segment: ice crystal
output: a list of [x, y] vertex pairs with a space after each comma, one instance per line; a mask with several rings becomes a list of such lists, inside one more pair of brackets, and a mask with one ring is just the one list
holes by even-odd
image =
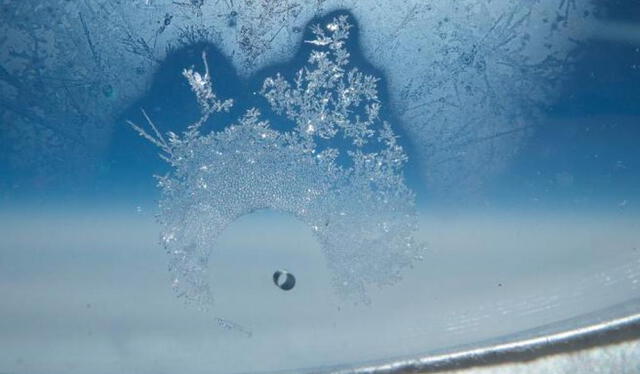
[[[147, 117], [153, 136], [132, 123], [139, 133], [161, 149], [164, 157], [173, 168], [169, 174], [158, 179], [162, 191], [160, 219], [163, 225], [162, 242], [170, 256], [175, 289], [188, 300], [208, 304], [212, 297], [206, 274], [209, 256], [217, 238], [228, 225], [240, 217], [260, 209], [269, 209], [289, 213], [308, 225], [323, 248], [334, 277], [334, 283], [340, 294], [366, 301], [365, 284], [390, 284], [398, 279], [400, 272], [420, 256], [421, 247], [411, 238], [415, 227], [414, 195], [404, 182], [402, 170], [407, 158], [390, 125], [379, 118], [380, 104], [377, 92], [377, 79], [349, 66], [349, 55], [345, 46], [350, 27], [346, 16], [340, 16], [327, 25], [313, 27], [314, 39], [307, 42], [318, 48], [310, 53], [307, 66], [298, 72], [291, 83], [281, 75], [265, 79], [261, 92], [274, 112], [284, 116], [295, 124], [288, 132], [272, 129], [257, 108], [249, 109], [238, 121], [219, 131], [202, 132], [202, 126], [212, 114], [228, 110], [234, 102], [217, 98], [205, 59], [205, 74], [190, 69], [183, 71], [202, 110], [202, 117], [180, 135], [169, 132], [165, 138]], [[348, 139], [347, 146], [333, 147], [339, 138]], [[338, 162], [338, 157], [344, 157], [350, 162]]]

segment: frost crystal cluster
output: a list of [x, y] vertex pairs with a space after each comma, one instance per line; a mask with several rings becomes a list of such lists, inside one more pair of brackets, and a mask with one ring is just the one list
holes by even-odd
[[165, 137], [149, 122], [153, 135], [132, 124], [140, 134], [161, 148], [173, 169], [171, 173], [158, 179], [162, 192], [160, 219], [164, 227], [162, 241], [170, 256], [175, 288], [186, 299], [206, 304], [212, 300], [207, 274], [209, 256], [219, 235], [234, 220], [261, 208], [290, 213], [308, 225], [323, 248], [334, 277], [334, 284], [341, 295], [355, 297], [366, 302], [365, 284], [389, 284], [399, 279], [399, 272], [420, 257], [421, 247], [411, 238], [415, 228], [414, 195], [404, 182], [402, 170], [407, 158], [389, 124], [379, 118], [380, 105], [376, 78], [349, 67], [349, 55], [345, 46], [351, 26], [343, 15], [323, 27], [315, 26], [312, 30], [316, 38], [309, 41], [315, 49], [309, 56], [307, 66], [298, 72], [291, 83], [280, 75], [265, 80], [261, 92], [275, 113], [295, 124], [287, 131], [273, 130], [257, 109], [249, 109], [237, 122], [219, 131], [201, 132], [202, 126], [213, 113], [230, 110], [233, 101], [219, 99], [214, 91], [207, 64], [204, 75], [191, 69], [183, 71], [202, 109], [202, 117], [181, 135], [170, 133]]

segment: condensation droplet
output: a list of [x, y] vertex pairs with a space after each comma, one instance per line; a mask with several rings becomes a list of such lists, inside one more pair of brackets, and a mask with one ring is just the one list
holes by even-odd
[[273, 275], [273, 281], [276, 286], [285, 291], [291, 290], [296, 284], [296, 280], [294, 275], [285, 270], [277, 270]]

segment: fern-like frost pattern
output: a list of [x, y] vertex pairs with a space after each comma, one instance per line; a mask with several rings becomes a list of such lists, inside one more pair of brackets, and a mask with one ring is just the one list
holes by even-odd
[[367, 302], [366, 284], [391, 284], [398, 280], [402, 270], [421, 258], [422, 246], [411, 237], [416, 229], [414, 195], [404, 182], [403, 170], [407, 157], [390, 125], [379, 117], [381, 106], [377, 90], [377, 78], [350, 67], [349, 54], [345, 46], [351, 26], [344, 15], [325, 25], [312, 27], [314, 39], [305, 41], [313, 46], [307, 65], [296, 74], [292, 82], [279, 75], [266, 79], [260, 92], [275, 113], [295, 124], [289, 131], [274, 130], [257, 109], [250, 109], [235, 123], [205, 134], [201, 128], [213, 114], [230, 109], [234, 101], [217, 98], [204, 55], [205, 74], [187, 68], [184, 72], [200, 106], [203, 115], [182, 134], [167, 133], [164, 137], [147, 117], [150, 132], [132, 124], [139, 133], [161, 149], [172, 170], [168, 175], [159, 177], [159, 185], [162, 191], [160, 220], [163, 225], [162, 242], [171, 258], [171, 269], [174, 275], [173, 285], [180, 296], [202, 305], [210, 305], [213, 299], [208, 280], [209, 259], [217, 238], [228, 225], [240, 217], [260, 209], [267, 209], [289, 213], [308, 225], [320, 243], [332, 272], [335, 287], [340, 295]]

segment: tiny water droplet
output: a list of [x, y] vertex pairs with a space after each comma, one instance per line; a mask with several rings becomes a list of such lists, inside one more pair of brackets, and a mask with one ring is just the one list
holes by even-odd
[[294, 275], [285, 270], [277, 270], [273, 275], [273, 281], [276, 286], [285, 291], [289, 291], [295, 286], [296, 280]]

